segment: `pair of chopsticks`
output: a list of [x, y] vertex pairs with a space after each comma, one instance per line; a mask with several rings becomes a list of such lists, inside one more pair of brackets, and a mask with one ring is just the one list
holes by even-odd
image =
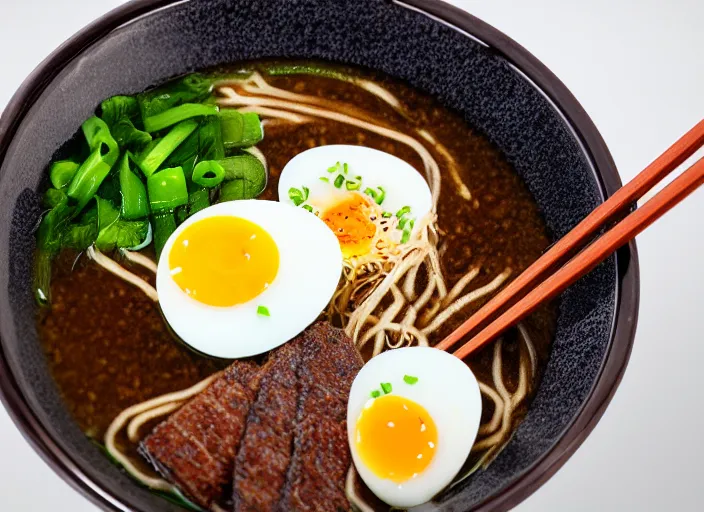
[[[607, 224], [624, 213], [664, 178], [694, 154], [704, 143], [704, 120], [702, 120], [632, 180], [616, 191], [612, 197], [598, 207], [499, 293], [440, 343], [435, 347], [446, 351], [468, 336], [472, 337], [453, 354], [462, 359], [482, 347], [535, 310], [543, 303], [553, 298], [591, 270], [615, 251], [640, 233], [704, 183], [704, 157], [699, 160], [639, 208], [621, 219], [617, 224], [607, 228]], [[608, 229], [594, 240], [594, 234], [603, 227]]]

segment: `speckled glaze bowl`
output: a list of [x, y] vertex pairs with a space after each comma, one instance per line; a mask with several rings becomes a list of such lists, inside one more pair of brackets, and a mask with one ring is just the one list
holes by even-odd
[[[140, 0], [122, 6], [81, 31], [40, 65], [17, 92], [0, 119], [0, 383], [4, 403], [30, 443], [63, 478], [104, 510], [149, 512], [182, 510], [141, 488], [90, 444], [69, 416], [48, 373], [35, 328], [35, 310], [30, 287], [35, 226], [40, 212], [35, 192], [53, 152], [74, 133], [102, 99], [117, 93], [134, 93], [170, 77], [213, 65], [262, 57], [317, 58], [375, 68], [402, 79], [440, 99], [486, 135], [506, 154], [538, 202], [554, 238], [562, 236], [621, 184], [607, 148], [589, 117], [561, 82], [521, 46], [471, 15], [433, 0], [212, 0], [208, 1]], [[554, 349], [542, 382], [526, 418], [495, 463], [419, 510], [505, 510], [517, 504], [544, 483], [580, 445], [604, 412], [625, 369], [634, 336], [638, 302], [638, 271], [635, 245], [626, 246], [562, 295]]]

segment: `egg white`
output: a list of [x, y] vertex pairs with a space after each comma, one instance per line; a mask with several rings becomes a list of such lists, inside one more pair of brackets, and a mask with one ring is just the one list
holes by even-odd
[[[158, 264], [156, 280], [159, 303], [166, 319], [177, 335], [196, 350], [212, 356], [224, 358], [241, 358], [266, 352], [292, 339], [316, 319], [334, 294], [340, 278], [342, 267], [341, 251], [336, 237], [319, 218], [305, 210], [277, 202], [258, 200], [242, 200], [217, 204], [195, 214], [178, 227], [165, 244]], [[213, 307], [200, 302], [184, 293], [170, 275], [169, 254], [176, 239], [189, 226], [205, 218], [224, 215], [239, 217], [255, 223], [271, 235], [279, 250], [280, 260], [278, 272], [274, 280], [266, 290], [249, 302], [229, 307]], [[267, 306], [271, 317], [260, 316], [256, 312], [259, 305]]]
[[[394, 214], [405, 206], [410, 206], [412, 218], [420, 219], [432, 209], [432, 197], [428, 184], [420, 173], [407, 162], [390, 154], [374, 149], [361, 146], [343, 145], [330, 145], [312, 148], [297, 155], [286, 164], [280, 176], [278, 188], [279, 200], [284, 203], [293, 204], [288, 194], [290, 188], [309, 187], [310, 194], [306, 203], [321, 209], [333, 203], [345, 194], [349, 194], [344, 185], [339, 189], [335, 188], [332, 183], [337, 174], [327, 173], [328, 168], [339, 162], [348, 164], [349, 170], [347, 176], [350, 180], [356, 176], [362, 176], [362, 185], [358, 192], [362, 192], [368, 187], [375, 189], [379, 186], [383, 187], [386, 193], [381, 208]], [[330, 183], [321, 182], [320, 177], [329, 177]]]
[[[480, 425], [482, 405], [478, 382], [469, 367], [459, 359], [444, 351], [427, 347], [407, 347], [384, 352], [366, 363], [353, 382], [349, 396], [347, 420], [349, 442], [354, 463], [359, 475], [374, 494], [387, 504], [398, 507], [411, 507], [427, 502], [450, 483], [466, 461]], [[363, 462], [356, 448], [356, 423], [363, 409], [371, 399], [370, 392], [380, 389], [381, 382], [393, 384], [391, 393], [413, 401], [424, 407], [435, 423], [437, 429], [438, 439], [435, 455], [428, 467], [414, 478], [400, 483], [378, 477]], [[411, 386], [403, 381], [404, 375], [418, 376], [418, 381]]]

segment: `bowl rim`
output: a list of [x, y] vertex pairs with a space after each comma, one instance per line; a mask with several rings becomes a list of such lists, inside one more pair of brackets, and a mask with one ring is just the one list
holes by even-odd
[[[543, 485], [573, 454], [595, 427], [607, 408], [624, 374], [634, 342], [640, 294], [638, 257], [635, 240], [616, 251], [617, 274], [615, 311], [608, 346], [594, 384], [579, 410], [551, 448], [510, 483], [476, 505], [475, 510], [486, 511], [507, 510], [517, 505]], [[604, 200], [612, 195], [622, 184], [611, 154], [596, 127], [581, 105], [563, 83], [551, 71], [526, 49], [498, 30], [464, 10], [439, 0], [383, 0], [428, 16], [489, 47], [541, 92], [562, 116], [589, 159]], [[185, 0], [133, 0], [108, 12], [79, 31], [45, 58], [24, 81], [9, 101], [0, 118], [0, 162], [2, 162], [18, 127], [31, 107], [49, 84], [73, 59], [113, 30], [140, 17]], [[32, 447], [61, 478], [100, 508], [111, 511], [129, 510], [129, 504], [92, 482], [52, 438], [29, 407], [13, 375], [0, 343], [0, 399], [17, 427]]]

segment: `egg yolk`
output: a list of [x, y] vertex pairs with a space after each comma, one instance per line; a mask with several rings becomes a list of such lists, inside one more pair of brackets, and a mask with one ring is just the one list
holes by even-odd
[[273, 239], [263, 228], [245, 219], [232, 216], [214, 216], [196, 222], [189, 226], [178, 236], [171, 249], [169, 256], [169, 265], [171, 276], [179, 287], [188, 295], [202, 303], [212, 306], [227, 307], [247, 302], [262, 293], [275, 280], [279, 267], [279, 251]]
[[349, 258], [369, 253], [377, 228], [372, 219], [374, 212], [366, 198], [360, 194], [354, 193], [346, 195], [343, 199], [322, 212], [320, 217], [337, 236], [344, 258]]
[[385, 395], [372, 401], [362, 412], [356, 424], [357, 435], [356, 440], [356, 447], [363, 463], [378, 477], [401, 483], [410, 479], [423, 472], [431, 462], [437, 449], [437, 430], [433, 419], [422, 406], [401, 396]]

